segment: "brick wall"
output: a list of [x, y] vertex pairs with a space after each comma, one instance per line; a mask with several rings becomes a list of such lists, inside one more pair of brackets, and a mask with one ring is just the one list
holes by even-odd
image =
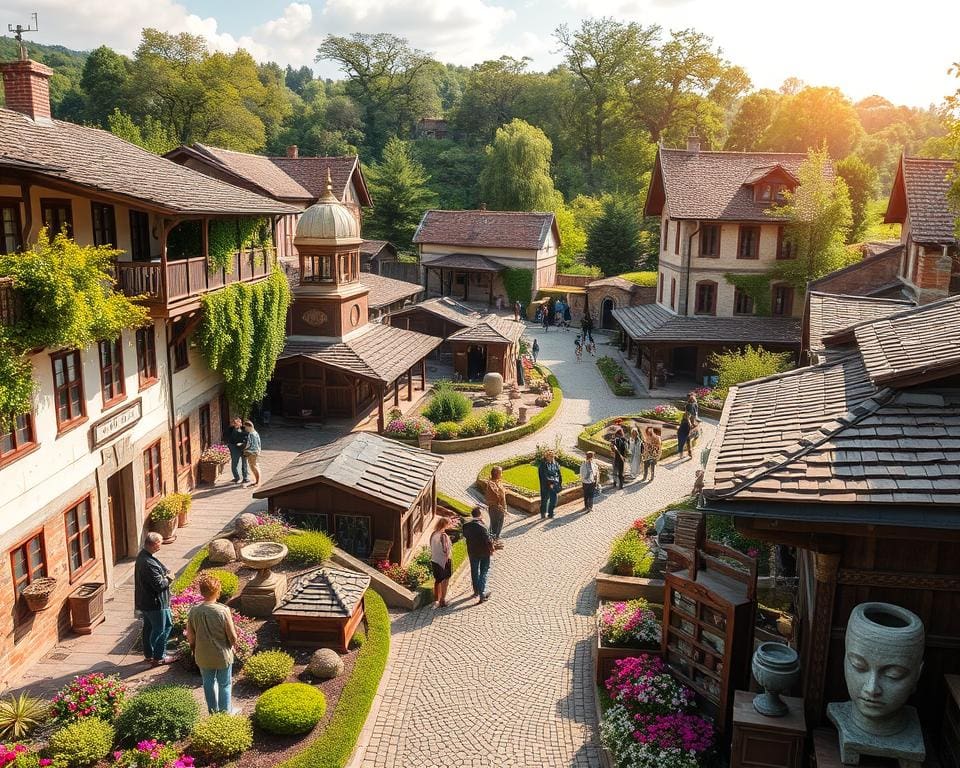
[[920, 304], [929, 303], [947, 297], [949, 292], [953, 263], [949, 250], [945, 253], [942, 249], [935, 246], [929, 247], [919, 246], [915, 268], [913, 281], [918, 290], [918, 300]]
[[889, 251], [865, 259], [851, 266], [828, 275], [811, 283], [810, 290], [834, 294], [855, 295], [868, 295], [874, 290], [895, 281], [900, 272], [902, 259], [902, 249], [894, 248]]
[[49, 90], [49, 79], [53, 71], [45, 66], [33, 61], [26, 60], [0, 63], [0, 72], [3, 78], [6, 108], [25, 114], [34, 119], [51, 118]]

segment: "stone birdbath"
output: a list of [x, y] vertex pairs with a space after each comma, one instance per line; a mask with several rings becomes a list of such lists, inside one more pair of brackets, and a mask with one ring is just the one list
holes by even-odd
[[273, 573], [271, 569], [280, 563], [289, 553], [286, 545], [273, 542], [255, 542], [242, 547], [239, 552], [239, 556], [244, 566], [256, 570], [258, 574], [246, 584], [241, 594], [241, 612], [247, 616], [269, 617], [285, 593], [287, 586], [286, 576]]

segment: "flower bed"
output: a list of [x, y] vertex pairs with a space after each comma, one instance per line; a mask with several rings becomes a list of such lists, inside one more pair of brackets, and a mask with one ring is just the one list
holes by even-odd
[[628, 375], [625, 371], [614, 359], [607, 356], [601, 356], [596, 361], [597, 366], [602, 376], [613, 393], [618, 396], [634, 396], [636, 393], [632, 382]]
[[660, 619], [645, 599], [635, 599], [625, 602], [601, 603], [597, 616], [598, 638], [595, 660], [595, 672], [597, 684], [602, 684], [613, 673], [616, 660], [634, 656], [641, 651], [653, 655], [660, 655], [660, 649], [662, 633]]
[[617, 768], [700, 768], [712, 755], [715, 737], [714, 726], [710, 720], [692, 713], [695, 694], [672, 677], [662, 659], [642, 653], [636, 657], [616, 660], [614, 671], [605, 682], [605, 688], [613, 703], [603, 714], [600, 727], [602, 741], [612, 754]]
[[636, 426], [642, 435], [645, 426], [652, 425], [662, 429], [662, 450], [661, 460], [676, 454], [677, 444], [675, 436], [676, 426], [683, 413], [668, 403], [635, 413], [606, 418], [585, 427], [578, 437], [577, 446], [584, 452], [592, 450], [597, 454], [612, 460], [613, 454], [606, 432], [616, 426], [622, 426], [627, 437], [632, 427]]

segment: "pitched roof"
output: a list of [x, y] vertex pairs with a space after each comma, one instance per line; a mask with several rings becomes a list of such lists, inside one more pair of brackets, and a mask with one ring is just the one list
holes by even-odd
[[391, 316], [400, 316], [411, 312], [424, 311], [447, 320], [462, 327], [467, 327], [476, 323], [481, 319], [481, 314], [450, 297], [436, 297], [413, 305], [394, 312]]
[[[797, 178], [801, 163], [808, 157], [801, 153], [692, 151], [659, 147], [645, 207], [644, 215], [660, 215], [666, 200], [671, 218], [678, 219], [730, 220], [741, 221], [763, 221], [778, 220], [765, 213], [771, 203], [755, 202], [752, 184], [779, 170], [787, 177]], [[831, 164], [827, 173], [832, 177], [833, 169]]]
[[883, 295], [892, 290], [905, 285], [899, 276], [904, 245], [895, 244], [877, 253], [865, 253], [862, 259], [840, 269], [836, 270], [808, 283], [808, 290], [826, 293], [841, 293], [847, 295], [876, 296]]
[[947, 196], [952, 182], [951, 175], [958, 168], [955, 161], [901, 156], [884, 220], [887, 223], [904, 223], [909, 215], [912, 240], [918, 243], [952, 244], [958, 241], [956, 231], [957, 213], [952, 210]]
[[668, 342], [800, 345], [801, 320], [795, 318], [687, 316], [675, 315], [657, 304], [613, 309], [613, 316], [635, 342]]
[[368, 497], [382, 504], [406, 511], [429, 485], [443, 460], [441, 456], [368, 432], [353, 432], [331, 443], [299, 454], [253, 494], [257, 498], [268, 498], [279, 493], [320, 482], [334, 485], [359, 495]]
[[479, 254], [461, 254], [448, 254], [436, 259], [420, 262], [425, 267], [438, 267], [496, 273], [504, 271], [507, 267], [487, 257]]
[[40, 172], [47, 176], [135, 201], [142, 201], [175, 213], [240, 214], [296, 213], [296, 208], [217, 180], [156, 155], [100, 129], [54, 120], [47, 123], [38, 123], [15, 111], [0, 108], [0, 154], [11, 160], [48, 166]]
[[375, 257], [388, 246], [392, 248], [392, 244], [388, 241], [380, 240], [367, 240], [365, 239], [361, 241], [360, 248], [361, 256], [368, 259]]
[[414, 243], [442, 244], [446, 245], [537, 250], [543, 248], [550, 230], [559, 244], [559, 233], [553, 212], [515, 212], [476, 210], [453, 211], [449, 210], [429, 210], [424, 213], [413, 239]]
[[340, 342], [326, 342], [294, 337], [288, 338], [279, 360], [301, 357], [386, 386], [393, 382], [442, 343], [441, 338], [377, 323], [369, 323], [361, 334]]
[[309, 201], [314, 196], [275, 164], [270, 157], [197, 143], [192, 146], [198, 153], [234, 175], [259, 186], [272, 197]]
[[824, 339], [859, 323], [884, 317], [914, 306], [912, 301], [900, 299], [888, 299], [859, 296], [837, 295], [812, 291], [808, 293], [807, 314], [807, 324], [809, 336], [809, 347], [814, 350], [821, 350], [825, 346]]
[[457, 331], [449, 336], [448, 340], [483, 343], [492, 342], [513, 343], [519, 340], [525, 331], [525, 327], [522, 323], [498, 316], [494, 314], [489, 314], [476, 323], [470, 326]]
[[318, 617], [346, 618], [351, 616], [368, 588], [371, 580], [369, 575], [346, 569], [320, 567], [301, 574], [291, 584], [273, 614], [288, 615], [302, 615]]
[[329, 167], [334, 191], [340, 200], [345, 200], [349, 183], [353, 181], [357, 190], [360, 205], [366, 207], [372, 206], [373, 202], [362, 174], [358, 156], [301, 157], [294, 158], [284, 157], [270, 158], [277, 166], [308, 191], [316, 200], [326, 191], [326, 175]]
[[370, 308], [377, 309], [416, 295], [422, 292], [423, 288], [421, 285], [391, 278], [374, 273], [362, 272], [359, 281], [370, 289], [367, 301]]

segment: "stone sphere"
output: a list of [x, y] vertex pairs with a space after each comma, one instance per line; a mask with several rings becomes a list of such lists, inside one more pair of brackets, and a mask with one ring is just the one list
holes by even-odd
[[222, 564], [231, 562], [236, 560], [236, 552], [234, 544], [231, 540], [224, 538], [213, 539], [208, 546], [208, 559], [213, 563]]
[[241, 513], [236, 519], [234, 523], [234, 530], [238, 535], [242, 535], [258, 524], [258, 520], [257, 516], [251, 513]]
[[335, 678], [342, 674], [344, 670], [344, 664], [341, 658], [334, 650], [327, 648], [322, 648], [315, 651], [312, 655], [307, 668], [310, 674], [320, 679], [325, 680]]
[[493, 398], [497, 397], [502, 393], [504, 384], [502, 374], [491, 372], [484, 375], [483, 386], [485, 394], [489, 397]]

